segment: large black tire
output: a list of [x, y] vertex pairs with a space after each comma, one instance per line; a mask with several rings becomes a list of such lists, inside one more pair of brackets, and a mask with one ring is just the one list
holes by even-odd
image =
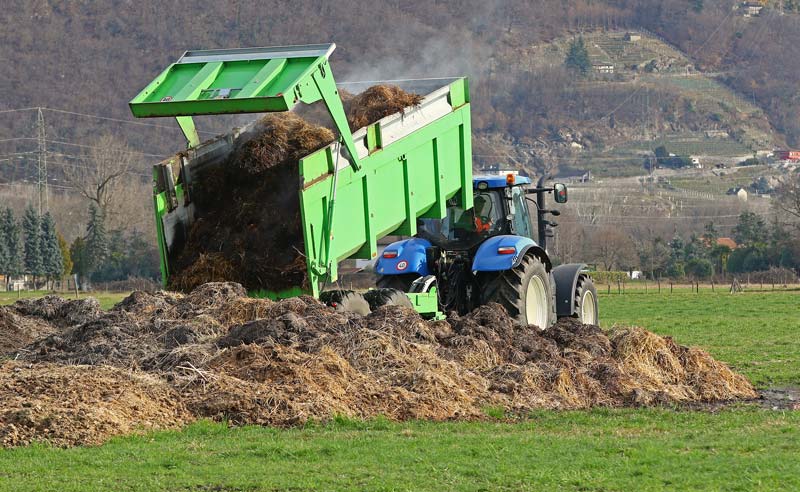
[[369, 303], [370, 309], [374, 311], [379, 307], [387, 305], [396, 305], [410, 308], [414, 307], [409, 298], [404, 292], [396, 289], [384, 288], [368, 290], [364, 295], [365, 300]]
[[550, 326], [555, 320], [555, 308], [553, 300], [553, 289], [549, 275], [542, 261], [534, 255], [526, 255], [518, 267], [513, 269], [485, 276], [481, 286], [483, 303], [495, 302], [504, 306], [512, 318], [525, 325], [534, 325], [543, 330]]
[[380, 289], [393, 289], [405, 292], [409, 292], [412, 283], [421, 276], [415, 273], [407, 273], [409, 274], [393, 275], [384, 275], [380, 276], [375, 285]]
[[369, 304], [362, 294], [353, 291], [345, 290], [333, 290], [320, 293], [320, 301], [340, 312], [349, 312], [358, 314], [365, 316], [371, 313]]
[[587, 275], [581, 275], [576, 286], [574, 302], [575, 308], [575, 313], [574, 317], [578, 318], [583, 324], [589, 324], [596, 325], [599, 323], [598, 318], [598, 300], [596, 288], [591, 278]]

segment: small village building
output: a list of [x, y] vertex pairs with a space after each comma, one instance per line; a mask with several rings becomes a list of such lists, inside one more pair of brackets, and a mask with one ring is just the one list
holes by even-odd
[[736, 242], [732, 238], [726, 237], [719, 237], [721, 238], [717, 238], [716, 243], [718, 246], [723, 246], [727, 247], [732, 250], [735, 250], [738, 246]]
[[629, 42], [633, 42], [640, 41], [641, 39], [641, 35], [637, 33], [629, 32], [625, 34], [625, 40]]
[[755, 17], [760, 16], [761, 12], [764, 7], [763, 3], [752, 1], [754, 2], [747, 2], [741, 3], [741, 9], [744, 17]]
[[776, 150], [774, 153], [775, 158], [779, 160], [788, 161], [800, 161], [800, 150]]
[[743, 188], [740, 188], [736, 194], [736, 195], [741, 201], [746, 202], [748, 199], [748, 195], [747, 191]]
[[593, 68], [595, 72], [605, 74], [614, 74], [614, 65], [610, 63], [600, 63], [595, 65], [594, 63]]

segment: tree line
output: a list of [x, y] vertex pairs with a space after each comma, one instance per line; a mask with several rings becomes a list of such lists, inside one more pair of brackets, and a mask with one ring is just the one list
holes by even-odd
[[40, 287], [51, 288], [66, 275], [77, 274], [80, 285], [87, 287], [93, 282], [124, 280], [134, 277], [152, 279], [158, 277], [157, 251], [138, 231], [106, 230], [104, 213], [94, 204], [90, 203], [85, 235], [76, 237], [70, 245], [59, 232], [51, 214], [47, 212], [40, 216], [32, 205], [26, 208], [21, 218], [17, 218], [11, 208], [7, 208], [0, 213], [0, 274], [4, 275], [6, 291], [13, 279], [28, 276], [33, 289]]

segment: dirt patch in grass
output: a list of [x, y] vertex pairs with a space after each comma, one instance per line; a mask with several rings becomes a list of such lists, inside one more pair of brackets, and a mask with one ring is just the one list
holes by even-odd
[[[544, 331], [516, 324], [499, 304], [488, 304], [465, 316], [453, 316], [446, 321], [426, 322], [413, 309], [386, 305], [365, 316], [337, 312], [307, 295], [276, 302], [247, 298], [243, 286], [233, 283], [208, 283], [188, 294], [134, 292], [108, 313], [99, 313], [33, 342], [18, 351], [19, 362], [31, 365], [24, 374], [20, 365], [8, 366], [6, 379], [22, 373], [31, 385], [5, 409], [0, 398], [0, 412], [18, 412], [25, 401], [37, 401], [43, 412], [66, 418], [65, 408], [95, 401], [93, 376], [152, 380], [171, 390], [176, 426], [188, 418], [208, 418], [242, 424], [294, 425], [344, 415], [361, 419], [383, 415], [395, 420], [414, 419], [443, 420], [484, 418], [484, 407], [503, 408], [510, 416], [541, 408], [562, 409], [718, 402], [758, 397], [750, 382], [701, 350], [683, 346], [640, 328], [624, 328], [610, 332], [566, 318]], [[133, 412], [127, 425], [105, 424], [95, 439], [79, 426], [72, 438], [67, 430], [56, 436], [35, 423], [27, 425], [31, 433], [5, 441], [9, 446], [39, 438], [65, 445], [97, 442], [114, 433], [124, 433], [141, 425], [149, 429], [164, 422]], [[71, 398], [61, 402], [47, 396], [56, 383], [41, 385], [36, 381], [55, 381], [54, 371], [77, 366], [68, 390], [80, 394], [82, 385], [87, 384], [86, 399]], [[28, 316], [13, 314], [27, 323], [49, 325], [40, 312]]]

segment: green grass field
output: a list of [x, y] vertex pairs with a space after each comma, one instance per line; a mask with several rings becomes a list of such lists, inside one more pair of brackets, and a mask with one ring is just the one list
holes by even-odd
[[[340, 420], [299, 429], [247, 428], [229, 429], [223, 424], [199, 422], [180, 432], [163, 432], [115, 439], [101, 447], [62, 450], [40, 446], [0, 451], [0, 490], [126, 490], [237, 491], [310, 490], [510, 490], [619, 491], [680, 490], [800, 490], [800, 412], [766, 410], [754, 404], [741, 404], [715, 411], [693, 411], [682, 409], [602, 409], [564, 412], [541, 411], [515, 422], [447, 423]], [[737, 294], [678, 291], [672, 294], [636, 291], [601, 296], [601, 317], [605, 328], [616, 324], [640, 324], [685, 344], [700, 345], [748, 375], [759, 387], [800, 385], [800, 350], [796, 341], [800, 326], [800, 291]]]

